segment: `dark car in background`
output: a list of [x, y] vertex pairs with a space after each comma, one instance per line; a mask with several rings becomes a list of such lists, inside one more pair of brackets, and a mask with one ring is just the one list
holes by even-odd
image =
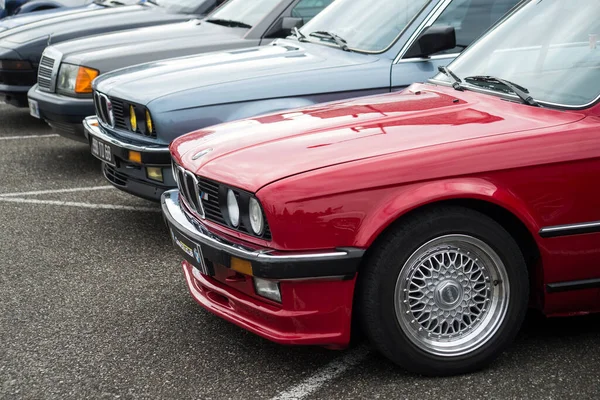
[[0, 0], [0, 20], [6, 16], [23, 14], [33, 12], [52, 10], [59, 8], [84, 6], [93, 3], [95, 0], [15, 0]]
[[99, 75], [120, 68], [146, 62], [219, 50], [233, 50], [268, 44], [274, 39], [289, 36], [293, 27], [301, 27], [334, 0], [231, 0], [202, 20], [197, 19], [186, 22], [130, 30], [78, 39], [47, 47], [44, 52], [38, 75], [38, 83], [29, 92], [29, 103], [31, 114], [35, 117], [43, 119], [61, 135], [77, 140], [86, 141], [82, 122], [84, 118], [95, 113], [92, 95], [92, 80]]
[[190, 0], [183, 2], [176, 0], [160, 0], [122, 7], [122, 1], [105, 0], [101, 2], [102, 8], [73, 13], [53, 13], [40, 20], [0, 32], [0, 101], [19, 107], [27, 107], [27, 91], [37, 82], [37, 73], [42, 53], [46, 46], [72, 39], [121, 30], [179, 22], [203, 16], [214, 9], [222, 0]]

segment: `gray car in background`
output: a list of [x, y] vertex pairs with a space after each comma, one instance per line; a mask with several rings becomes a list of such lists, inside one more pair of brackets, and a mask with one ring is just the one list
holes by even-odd
[[17, 26], [0, 32], [0, 101], [19, 107], [27, 107], [27, 92], [36, 82], [38, 68], [43, 50], [49, 45], [72, 39], [109, 32], [170, 23], [201, 17], [214, 9], [220, 0], [155, 0], [137, 5], [122, 6], [132, 1], [103, 0], [97, 3], [101, 8], [56, 11], [47, 15], [39, 16], [32, 15], [33, 22]]
[[103, 171], [106, 178], [116, 187], [144, 198], [158, 200], [164, 190], [176, 186], [171, 167], [168, 146], [174, 138], [188, 132], [224, 122], [317, 103], [400, 90], [416, 81], [423, 81], [436, 74], [439, 67], [447, 64], [516, 4], [518, 0], [337, 0], [298, 31], [295, 38], [279, 39], [271, 45], [242, 50], [208, 54], [139, 65], [100, 76], [94, 83], [97, 116], [86, 119], [84, 124], [89, 135], [92, 154], [104, 161]]
[[293, 27], [300, 27], [325, 8], [332, 0], [231, 0], [202, 20], [196, 19], [186, 22], [119, 32], [70, 41], [51, 46], [44, 51], [38, 75], [38, 83], [29, 92], [29, 104], [32, 115], [45, 120], [61, 135], [81, 141], [85, 140], [82, 122], [84, 118], [94, 113], [91, 82], [95, 76], [120, 68], [146, 62], [219, 50], [232, 50], [268, 44], [274, 39], [289, 36]]

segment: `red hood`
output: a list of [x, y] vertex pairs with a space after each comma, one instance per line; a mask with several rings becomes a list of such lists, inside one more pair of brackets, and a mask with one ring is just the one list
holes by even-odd
[[[337, 164], [399, 152], [406, 152], [421, 148], [521, 131], [544, 128], [574, 122], [583, 118], [581, 114], [536, 108], [508, 102], [492, 96], [468, 92], [459, 92], [450, 88], [425, 84], [415, 84], [403, 92], [328, 104], [224, 124], [188, 134], [177, 139], [171, 145], [172, 154], [187, 168], [199, 175], [253, 192], [270, 183], [289, 176]], [[206, 154], [194, 160], [195, 155], [210, 148]]]

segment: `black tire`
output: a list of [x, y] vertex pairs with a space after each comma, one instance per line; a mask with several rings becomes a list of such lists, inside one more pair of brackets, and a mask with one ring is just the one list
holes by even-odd
[[[445, 206], [426, 210], [406, 218], [395, 225], [374, 244], [359, 274], [357, 288], [356, 308], [361, 326], [373, 345], [384, 355], [397, 364], [410, 371], [427, 376], [445, 376], [465, 373], [480, 369], [490, 363], [513, 341], [521, 326], [528, 307], [529, 283], [526, 263], [518, 245], [513, 238], [502, 226], [486, 215], [466, 208], [450, 206]], [[434, 239], [447, 235], [468, 235], [485, 243], [498, 255], [504, 265], [510, 286], [506, 311], [503, 318], [499, 317], [496, 330], [481, 346], [466, 354], [454, 356], [438, 355], [423, 349], [413, 343], [402, 328], [396, 313], [395, 297], [396, 283], [405, 264], [417, 249]]]

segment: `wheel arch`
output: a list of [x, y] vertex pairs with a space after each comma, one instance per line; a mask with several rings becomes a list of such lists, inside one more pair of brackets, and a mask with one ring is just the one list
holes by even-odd
[[[488, 187], [485, 182], [477, 182], [477, 186], [472, 182], [459, 184], [446, 182], [439, 186], [442, 191], [432, 193], [429, 189], [427, 197], [415, 198], [404, 193], [393, 201], [395, 212], [390, 213], [390, 208], [386, 208], [389, 217], [376, 228], [372, 226], [363, 227], [361, 240], [365, 241], [367, 250], [364, 259], [368, 260], [370, 254], [387, 234], [401, 226], [404, 221], [428, 210], [440, 207], [449, 206], [459, 207], [479, 212], [491, 218], [505, 229], [516, 241], [525, 259], [527, 265], [531, 283], [532, 305], [540, 309], [543, 305], [543, 269], [541, 265], [541, 249], [537, 240], [538, 224], [522, 202], [511, 193], [499, 190], [496, 186]], [[453, 191], [451, 187], [479, 187], [474, 191]], [[381, 222], [382, 218], [370, 218]], [[366, 263], [364, 261], [360, 268], [364, 268]]]

